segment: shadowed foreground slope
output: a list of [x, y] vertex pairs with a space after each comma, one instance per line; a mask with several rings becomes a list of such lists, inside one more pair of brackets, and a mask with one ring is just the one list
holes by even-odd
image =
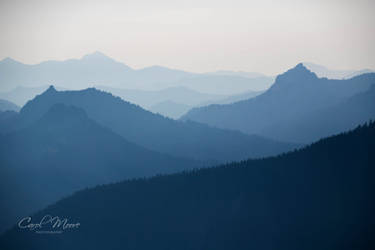
[[0, 247], [10, 249], [59, 249], [238, 249], [256, 249], [260, 250], [291, 249], [374, 249], [375, 219], [375, 185], [373, 181], [375, 174], [375, 122], [352, 131], [322, 140], [304, 149], [279, 156], [261, 160], [250, 160], [214, 168], [142, 180], [127, 181], [117, 184], [101, 186], [80, 192], [53, 205], [33, 216], [32, 221], [37, 222], [46, 214], [68, 219], [81, 224], [80, 228], [67, 230], [61, 234], [41, 234], [16, 228], [2, 235]]

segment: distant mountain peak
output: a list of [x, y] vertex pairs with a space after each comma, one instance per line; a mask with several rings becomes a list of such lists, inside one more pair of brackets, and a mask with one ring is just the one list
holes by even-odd
[[50, 87], [44, 92], [46, 93], [50, 93], [57, 92], [57, 91], [53, 85], [48, 86]]
[[271, 86], [270, 91], [276, 91], [288, 89], [300, 86], [303, 86], [310, 85], [312, 81], [318, 80], [319, 79], [315, 73], [310, 71], [310, 70], [303, 65], [303, 63], [298, 63], [295, 67], [290, 69], [282, 74], [278, 75], [276, 78], [275, 83]]
[[290, 69], [284, 73], [278, 76], [296, 77], [298, 78], [300, 77], [304, 77], [304, 78], [308, 77], [313, 78], [317, 78], [316, 74], [308, 69], [303, 63], [300, 63], [295, 66], [295, 67]]
[[292, 71], [293, 72], [308, 73], [313, 73], [302, 63], [297, 64], [294, 68], [293, 68], [287, 71], [288, 72]]
[[120, 69], [123, 70], [131, 70], [131, 68], [125, 64], [114, 59], [106, 55], [101, 52], [97, 51], [93, 52], [93, 53], [85, 55], [80, 60], [86, 63], [99, 65], [99, 67], [114, 67], [115, 64], [117, 68], [120, 66]]
[[94, 87], [90, 87], [85, 89], [79, 90], [79, 92], [88, 94], [98, 96], [111, 96], [111, 97], [113, 96], [112, 93], [98, 89]]
[[94, 52], [83, 56], [82, 59], [95, 58], [110, 58], [103, 53], [99, 51], [96, 51]]
[[[85, 89], [79, 90], [77, 90], [77, 92], [86, 93], [103, 94], [108, 94], [107, 92], [100, 90], [94, 87], [90, 87]], [[47, 94], [52, 94], [60, 92], [60, 91], [57, 90], [56, 89], [54, 86], [55, 85], [50, 85], [47, 90], [43, 93], [42, 94], [42, 95]], [[65, 92], [63, 91], [61, 91], [61, 92]]]
[[5, 58], [4, 59], [0, 61], [0, 63], [7, 64], [23, 64], [9, 57], [7, 57]]
[[304, 62], [303, 64], [310, 70], [315, 73], [318, 77], [324, 77], [330, 79], [349, 79], [355, 76], [367, 73], [374, 72], [374, 71], [370, 69], [352, 70], [354, 69], [348, 70], [342, 70], [332, 69], [328, 67], [321, 65], [309, 62]]
[[276, 81], [287, 80], [302, 80], [313, 79], [317, 79], [317, 75], [313, 72], [311, 71], [302, 64], [304, 63], [298, 63], [294, 68], [290, 69], [284, 73], [280, 75], [277, 76]]
[[5, 62], [14, 62], [15, 60], [9, 57], [4, 58], [2, 61]]
[[94, 52], [90, 54], [85, 55], [80, 59], [82, 60], [87, 61], [104, 62], [102, 61], [112, 62], [116, 62], [115, 60], [101, 52], [97, 51]]

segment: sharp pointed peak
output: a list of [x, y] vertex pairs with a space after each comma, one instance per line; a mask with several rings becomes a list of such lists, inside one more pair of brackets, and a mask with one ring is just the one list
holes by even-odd
[[40, 95], [47, 95], [57, 93], [57, 91], [53, 85], [51, 85]]
[[47, 90], [48, 91], [49, 91], [52, 92], [50, 91], [56, 92], [57, 92], [57, 91], [54, 86], [55, 85], [50, 85]]
[[317, 78], [316, 74], [308, 69], [303, 63], [298, 63], [296, 66], [290, 69], [284, 73], [278, 76], [286, 76], [290, 77], [291, 76], [298, 77], [302, 77]]
[[310, 71], [304, 64], [305, 63], [300, 62], [302, 63], [298, 63], [293, 69], [305, 70]]
[[275, 82], [272, 86], [270, 90], [273, 91], [277, 91], [281, 90], [285, 88], [298, 87], [299, 85], [303, 85], [310, 84], [318, 78], [316, 74], [312, 72], [301, 63], [299, 63], [294, 67], [285, 72], [284, 73], [277, 76]]

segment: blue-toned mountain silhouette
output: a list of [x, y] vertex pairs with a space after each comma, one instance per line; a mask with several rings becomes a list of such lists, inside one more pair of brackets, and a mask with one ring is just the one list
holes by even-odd
[[252, 98], [259, 95], [263, 93], [265, 91], [247, 91], [236, 95], [232, 95], [224, 98], [208, 101], [204, 103], [202, 103], [198, 106], [205, 106], [213, 104], [229, 104], [245, 100]]
[[326, 67], [322, 65], [320, 65], [313, 63], [307, 62], [303, 62], [303, 65], [313, 72], [319, 77], [325, 77], [329, 79], [348, 79], [353, 77], [359, 75], [367, 73], [373, 73], [374, 71], [370, 69], [354, 70], [333, 70]]
[[[374, 118], [375, 100], [370, 98], [366, 101], [348, 101], [351, 97], [370, 90], [371, 85], [375, 85], [375, 73], [363, 74], [347, 80], [330, 80], [326, 78], [319, 78], [300, 63], [296, 67], [278, 76], [273, 86], [264, 93], [251, 99], [227, 105], [212, 105], [191, 110], [181, 119], [195, 121], [222, 128], [239, 130], [249, 134], [256, 134], [275, 139], [303, 143], [307, 143], [332, 133], [338, 133], [346, 129], [353, 128], [361, 122]], [[333, 122], [331, 114], [333, 109], [342, 109], [342, 116], [335, 116], [335, 119], [342, 119]], [[357, 108], [362, 117], [359, 121], [357, 115], [352, 115]], [[371, 95], [364, 95], [355, 99], [369, 98]], [[305, 121], [311, 121], [315, 125], [310, 125]], [[314, 120], [309, 119], [314, 116]]]
[[15, 104], [11, 102], [6, 100], [0, 99], [0, 111], [17, 111], [17, 113], [20, 109], [20, 107]]
[[369, 90], [357, 94], [335, 105], [313, 112], [307, 113], [301, 116], [299, 120], [292, 123], [287, 122], [289, 121], [283, 121], [273, 126], [267, 127], [267, 132], [270, 137], [282, 139], [293, 138], [297, 141], [307, 142], [319, 138], [331, 135], [354, 128], [359, 124], [363, 123], [371, 119], [375, 120], [375, 84], [373, 84]]
[[[32, 221], [37, 223], [45, 214], [67, 219], [72, 223], [81, 223], [79, 228], [66, 230], [61, 234], [44, 235], [16, 227], [1, 236], [0, 245], [1, 249], [50, 249], [52, 245], [54, 249], [126, 249], [143, 250], [150, 249], [216, 249], [301, 250], [329, 249], [334, 250], [375, 249], [375, 217], [375, 182], [375, 123], [371, 123], [349, 132], [322, 140], [304, 149], [279, 156], [260, 160], [253, 160], [185, 173], [156, 177], [144, 180], [128, 181], [81, 191], [70, 197], [64, 199], [32, 216]], [[38, 230], [52, 230], [48, 226]]]
[[161, 173], [170, 173], [200, 166], [198, 162], [180, 158], [176, 158], [155, 152], [129, 142], [119, 135], [89, 119], [82, 109], [61, 104], [55, 104], [42, 116], [25, 128], [1, 136], [0, 141], [0, 222], [0, 232], [18, 218], [43, 207], [77, 190], [91, 186], [118, 181], [129, 178], [149, 176]]
[[156, 91], [151, 91], [135, 89], [125, 89], [100, 86], [95, 87], [104, 91], [109, 92], [116, 96], [118, 96], [127, 101], [138, 105], [146, 109], [163, 102], [171, 101], [180, 104], [191, 106], [197, 106], [209, 101], [214, 101], [223, 99], [229, 97], [225, 95], [216, 95], [201, 93], [185, 87], [176, 87], [168, 88]]
[[78, 59], [71, 59], [63, 61], [47, 61], [33, 65], [24, 64], [9, 58], [0, 61], [0, 92], [9, 91], [18, 86], [31, 87], [53, 84], [69, 89], [80, 89], [99, 85], [109, 87], [113, 87], [131, 89], [154, 90], [159, 90], [172, 87], [188, 87], [197, 91], [218, 94], [223, 93], [220, 91], [227, 91], [223, 94], [235, 94], [251, 90], [263, 90], [270, 86], [272, 82], [272, 77], [260, 76], [256, 78], [232, 74], [226, 75], [200, 74], [158, 66], [153, 66], [140, 69], [133, 69], [128, 66], [113, 59], [99, 52], [95, 52]]
[[[152, 91], [148, 90], [128, 89], [100, 86], [96, 86], [96, 88], [109, 92], [143, 108], [155, 112], [159, 112], [168, 117], [176, 119], [187, 112], [191, 107], [204, 106], [210, 104], [225, 104], [247, 99], [259, 95], [263, 91], [249, 91], [236, 95], [217, 95], [201, 93], [185, 87], [175, 87]], [[0, 92], [0, 99], [8, 100], [22, 107], [28, 101], [32, 99], [37, 95], [47, 90], [49, 86], [29, 87], [18, 86], [10, 91]], [[173, 106], [169, 105], [164, 105], [169, 102], [175, 103]], [[57, 90], [67, 90], [60, 87], [56, 87]]]
[[119, 134], [129, 141], [140, 145], [152, 150], [176, 156], [209, 162], [224, 162], [249, 158], [269, 156], [290, 150], [296, 147], [296, 145], [287, 143], [278, 142], [260, 137], [255, 135], [247, 135], [239, 132], [214, 128], [201, 124], [193, 122], [185, 122], [177, 121], [152, 113], [112, 95], [92, 88], [80, 91], [57, 91], [51, 86], [47, 91], [30, 101], [21, 109], [18, 121], [10, 128], [18, 128], [25, 126], [39, 119], [55, 104], [62, 103], [75, 106], [84, 109], [89, 118]]
[[156, 104], [150, 107], [149, 110], [154, 113], [157, 113], [170, 118], [174, 119], [178, 119], [183, 115], [188, 112], [191, 108], [191, 106], [179, 103], [176, 103], [172, 101], [165, 101]]
[[36, 86], [45, 85], [52, 81], [58, 85], [62, 85], [65, 87], [78, 87], [79, 85], [91, 83], [100, 83], [104, 81], [110, 84], [118, 83], [119, 78], [123, 78], [126, 77], [126, 72], [131, 71], [131, 68], [108, 57], [98, 52], [85, 56], [80, 59], [72, 59], [64, 61], [47, 61], [34, 65], [29, 65], [21, 63], [9, 58], [0, 61], [0, 68], [2, 89], [9, 90], [13, 87], [20, 86], [34, 87]]
[[[42, 93], [43, 92], [48, 89], [49, 85], [43, 85], [45, 86], [34, 87], [30, 87], [18, 86], [9, 91], [0, 92], [0, 98], [12, 102], [21, 107], [25, 105], [27, 101], [28, 101], [32, 99], [37, 95]], [[61, 90], [62, 90], [60, 87], [56, 87], [56, 89]]]

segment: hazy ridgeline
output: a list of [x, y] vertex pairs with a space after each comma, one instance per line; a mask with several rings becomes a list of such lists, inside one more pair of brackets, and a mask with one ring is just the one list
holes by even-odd
[[[52, 83], [60, 90], [94, 87], [104, 90], [151, 111], [176, 119], [187, 112], [190, 108], [215, 103], [229, 103], [255, 96], [269, 87], [273, 83], [273, 78], [258, 73], [225, 71], [212, 72], [200, 74], [171, 69], [159, 66], [154, 66], [136, 70], [112, 59], [99, 52], [95, 52], [78, 59], [72, 59], [64, 61], [48, 61], [33, 65], [24, 64], [9, 58], [0, 61], [0, 99], [5, 99], [21, 106], [48, 88]], [[167, 104], [172, 102], [173, 106]]]
[[131, 178], [148, 176], [160, 173], [168, 173], [230, 161], [275, 155], [295, 148], [300, 145], [274, 141], [254, 135], [246, 135], [240, 132], [213, 128], [199, 123], [175, 121], [145, 110], [110, 94], [93, 88], [80, 91], [56, 91], [53, 86], [27, 103], [19, 113], [9, 111], [0, 113], [0, 130], [3, 134], [0, 143], [0, 157], [2, 164], [2, 191], [1, 196], [3, 213], [0, 217], [2, 230], [11, 225], [21, 216], [41, 208], [74, 191], [90, 186]]
[[13, 103], [9, 101], [0, 99], [0, 112], [5, 111], [19, 111], [20, 109], [20, 107]]
[[126, 65], [110, 58], [99, 52], [96, 52], [85, 56], [80, 59], [73, 59], [62, 61], [46, 61], [39, 64], [31, 65], [21, 63], [9, 58], [0, 61], [0, 74], [2, 77], [0, 80], [0, 91], [9, 91], [17, 86], [34, 87], [53, 84], [64, 88], [75, 89], [91, 87], [94, 85], [101, 85], [107, 87], [114, 87], [126, 89], [149, 90], [159, 90], [172, 87], [187, 87], [199, 92], [220, 95], [229, 95], [238, 94], [250, 90], [263, 90], [269, 87], [273, 83], [273, 78], [260, 74], [244, 74], [240, 72], [229, 72], [225, 74], [218, 72], [198, 74], [159, 66], [155, 66], [139, 69], [133, 69]]
[[309, 143], [320, 138], [353, 128], [357, 125], [375, 117], [375, 73], [369, 73], [342, 80], [335, 80], [324, 78], [318, 78], [315, 73], [308, 70], [302, 63], [275, 78], [275, 82], [268, 90], [254, 98], [226, 105], [211, 105], [192, 109], [180, 119], [195, 121], [222, 128], [237, 130], [250, 134], [256, 134], [277, 140], [301, 143]]
[[[320, 78], [301, 64], [276, 77], [269, 77], [253, 73], [225, 71], [197, 74], [157, 66], [136, 70], [95, 52], [79, 60], [51, 61], [35, 65], [26, 65], [7, 58], [0, 62], [1, 83], [0, 105], [0, 232], [15, 225], [20, 218], [32, 214], [38, 218], [46, 213], [77, 219], [83, 226], [77, 231], [46, 237], [14, 228], [1, 236], [1, 247], [20, 249], [27, 245], [31, 249], [47, 249], [53, 241], [58, 249], [68, 248], [115, 249], [249, 249], [361, 249], [374, 244], [369, 237], [375, 232], [373, 211], [374, 122], [353, 131], [339, 135], [375, 118], [375, 73], [347, 71], [333, 72], [312, 64], [306, 66], [320, 70], [319, 74], [340, 79]], [[228, 163], [219, 167], [144, 179], [159, 174], [168, 174]], [[89, 187], [132, 179], [142, 179], [101, 186], [80, 192], [58, 202], [62, 198]], [[331, 135], [336, 135], [300, 150], [292, 151]], [[55, 202], [57, 203], [40, 212], [36, 212]], [[76, 89], [93, 85], [97, 88]], [[59, 87], [47, 86], [51, 81]]]

